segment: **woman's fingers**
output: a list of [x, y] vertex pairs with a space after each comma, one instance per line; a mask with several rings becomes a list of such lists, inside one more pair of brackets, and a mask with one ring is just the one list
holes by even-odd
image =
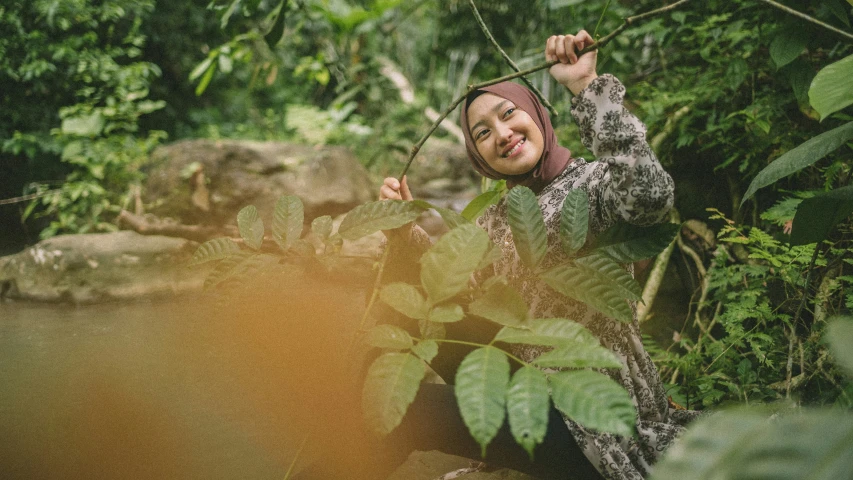
[[399, 193], [400, 185], [396, 178], [389, 177], [384, 180], [382, 187], [380, 189], [380, 193], [379, 200], [396, 199], [403, 199]]
[[546, 61], [551, 61], [558, 60], [562, 63], [574, 64], [578, 61], [578, 57], [577, 53], [590, 45], [594, 43], [594, 41], [587, 31], [581, 30], [575, 35], [557, 35], [549, 37], [546, 43]]
[[550, 36], [546, 42], [546, 50], [545, 48], [546, 61], [550, 62], [557, 60], [555, 52], [556, 50], [557, 36]]
[[414, 199], [411, 193], [407, 184], [407, 179], [405, 174], [402, 179], [401, 187], [400, 191], [402, 200], [410, 201]]

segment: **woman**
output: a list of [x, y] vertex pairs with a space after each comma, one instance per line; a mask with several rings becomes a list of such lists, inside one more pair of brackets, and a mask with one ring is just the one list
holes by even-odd
[[[577, 35], [551, 36], [546, 43], [546, 60], [559, 60], [549, 73], [574, 94], [571, 113], [578, 124], [583, 144], [593, 152], [599, 161], [590, 164], [559, 145], [545, 109], [528, 89], [508, 81], [470, 93], [463, 106], [461, 125], [466, 137], [467, 152], [475, 170], [492, 179], [506, 179], [509, 186], [526, 185], [536, 193], [548, 231], [549, 245], [543, 268], [567, 261], [559, 240], [560, 209], [568, 191], [582, 188], [589, 196], [589, 225], [592, 238], [619, 220], [635, 224], [652, 224], [664, 220], [673, 203], [673, 182], [657, 161], [645, 139], [646, 127], [621, 105], [626, 88], [612, 75], [596, 75], [596, 51], [578, 57], [577, 52], [594, 42], [588, 33], [581, 30]], [[619, 322], [554, 291], [523, 265], [515, 251], [505, 200], [489, 208], [477, 221], [504, 253], [494, 265], [494, 273], [506, 276], [514, 287], [521, 291], [536, 318], [569, 318], [589, 328], [605, 346], [622, 358], [622, 369], [603, 371], [626, 388], [637, 406], [637, 438], [627, 438], [588, 430], [570, 419], [560, 418], [590, 463], [607, 480], [646, 478], [651, 466], [696, 413], [672, 408], [667, 400], [659, 375], [642, 345], [637, 319], [629, 324]], [[380, 199], [412, 199], [405, 181], [387, 178], [380, 190]], [[540, 347], [528, 346], [515, 352], [529, 362], [541, 353]], [[423, 243], [423, 233], [415, 227], [402, 236], [415, 243]]]

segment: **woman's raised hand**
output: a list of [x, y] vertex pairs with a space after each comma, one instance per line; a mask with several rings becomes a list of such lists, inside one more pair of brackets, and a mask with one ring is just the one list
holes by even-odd
[[548, 38], [545, 50], [546, 61], [557, 61], [561, 62], [549, 68], [550, 74], [560, 83], [568, 88], [576, 95], [597, 77], [596, 71], [597, 49], [578, 57], [577, 52], [594, 43], [593, 39], [585, 30], [581, 30], [575, 35], [556, 35]]
[[406, 182], [406, 176], [403, 176], [402, 183], [393, 177], [389, 177], [385, 178], [382, 186], [380, 189], [379, 200], [386, 200], [390, 199], [405, 200], [407, 201], [414, 200]]

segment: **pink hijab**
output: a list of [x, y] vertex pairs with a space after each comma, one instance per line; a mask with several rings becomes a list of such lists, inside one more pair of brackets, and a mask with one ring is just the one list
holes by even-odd
[[566, 148], [559, 145], [547, 111], [533, 92], [521, 85], [510, 82], [504, 82], [481, 88], [474, 92], [481, 91], [488, 92], [509, 100], [531, 117], [543, 135], [544, 143], [543, 154], [536, 166], [529, 172], [519, 175], [504, 175], [494, 170], [483, 158], [478, 151], [468, 125], [467, 112], [470, 103], [473, 99], [470, 94], [463, 104], [460, 123], [464, 133], [468, 156], [474, 168], [482, 175], [492, 179], [505, 179], [510, 187], [517, 185], [527, 186], [537, 193], [554, 180], [571, 162], [571, 152]]

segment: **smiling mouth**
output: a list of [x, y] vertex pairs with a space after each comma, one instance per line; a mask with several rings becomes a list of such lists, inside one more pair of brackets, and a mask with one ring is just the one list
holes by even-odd
[[526, 138], [523, 138], [517, 143], [509, 150], [502, 155], [503, 158], [507, 158], [513, 155], [519, 151], [522, 146], [522, 145], [526, 143]]

